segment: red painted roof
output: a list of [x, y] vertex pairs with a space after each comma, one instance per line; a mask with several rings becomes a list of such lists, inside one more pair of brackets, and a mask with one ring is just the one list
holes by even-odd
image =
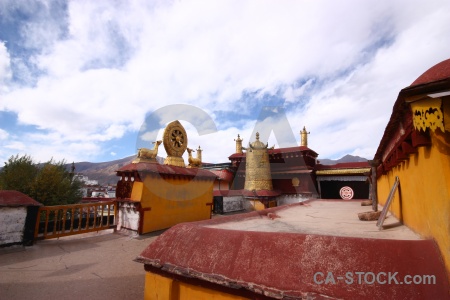
[[12, 190], [3, 190], [1, 191], [0, 192], [0, 206], [9, 207], [14, 206], [12, 207], [23, 206], [41, 206], [43, 205], [30, 197], [20, 192]]
[[255, 197], [253, 196], [262, 197], [275, 197], [280, 195], [281, 193], [277, 191], [271, 190], [255, 190], [257, 191], [242, 190], [242, 194], [246, 197]]
[[318, 170], [341, 169], [349, 169], [356, 168], [354, 169], [362, 168], [366, 168], [370, 167], [369, 163], [367, 162], [349, 162], [347, 163], [340, 163], [332, 165], [328, 165], [316, 164], [315, 169]]
[[416, 79], [411, 85], [412, 86], [420, 85], [421, 84], [425, 84], [437, 81], [448, 78], [450, 78], [450, 59], [447, 59], [435, 65], [429, 69]]
[[223, 196], [227, 197], [238, 196], [242, 196], [242, 190], [214, 190], [213, 192], [213, 196]]
[[[248, 220], [254, 218], [261, 218], [286, 207], [279, 207], [262, 211], [223, 217], [206, 221], [179, 224], [166, 231], [153, 242], [137, 257], [137, 261], [146, 264], [146, 271], [150, 267], [171, 274], [180, 274], [187, 278], [195, 278], [225, 286], [231, 286], [237, 289], [241, 288], [276, 298], [298, 298], [327, 296], [342, 299], [390, 299], [394, 296], [400, 299], [442, 299], [448, 297], [449, 283], [439, 250], [433, 240], [396, 240], [331, 236], [324, 235], [300, 233], [229, 230], [206, 227], [215, 224]], [[436, 284], [394, 284], [403, 281], [404, 275], [426, 275], [435, 275]], [[358, 282], [358, 272], [371, 273], [386, 283], [379, 283], [371, 276], [362, 277]], [[325, 282], [329, 271], [333, 274], [335, 282]], [[388, 283], [390, 273], [397, 273], [396, 280]], [[352, 283], [344, 281], [348, 272], [351, 272]], [[365, 279], [375, 284], [363, 283]]]
[[[296, 147], [292, 147], [280, 148], [268, 150], [269, 154], [291, 153], [306, 151], [308, 151], [312, 153], [317, 157], [318, 155], [316, 152], [309, 148], [304, 146], [294, 146]], [[235, 153], [228, 157], [230, 158], [228, 159], [235, 158], [245, 157], [247, 155], [244, 153]]]
[[210, 171], [199, 168], [186, 168], [155, 163], [140, 162], [138, 163], [131, 163], [122, 167], [116, 171], [118, 174], [122, 172], [134, 172], [132, 171], [154, 173], [168, 175], [174, 175], [190, 177], [210, 178], [210, 179], [214, 180], [217, 176]]
[[213, 195], [216, 196], [227, 196], [229, 197], [234, 196], [255, 197], [255, 196], [262, 197], [275, 197], [280, 195], [281, 193], [277, 191], [271, 190], [266, 190], [250, 191], [242, 189], [243, 190], [217, 190], [213, 191]]
[[217, 176], [220, 180], [230, 181], [230, 183], [233, 179], [233, 173], [230, 171], [226, 169], [224, 170], [208, 170]]
[[301, 151], [309, 151], [316, 155], [317, 157], [317, 153], [309, 148], [304, 146], [294, 146], [296, 147], [278, 148], [271, 150], [269, 150], [269, 154], [287, 153], [291, 153]]
[[437, 64], [429, 69], [420, 76], [408, 87], [401, 90], [393, 106], [392, 113], [381, 140], [374, 158], [375, 159], [381, 160], [384, 152], [387, 146], [398, 131], [398, 124], [404, 120], [406, 115], [411, 112], [410, 111], [409, 105], [406, 104], [405, 99], [412, 96], [437, 92], [450, 89], [450, 58]]

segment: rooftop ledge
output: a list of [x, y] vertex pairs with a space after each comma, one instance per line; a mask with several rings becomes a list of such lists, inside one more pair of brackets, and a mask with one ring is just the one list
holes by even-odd
[[[198, 285], [210, 284], [215, 289], [226, 288], [233, 293], [254, 293], [280, 299], [308, 297], [350, 299], [360, 298], [369, 299], [390, 299], [394, 295], [399, 299], [439, 299], [447, 297], [450, 287], [446, 270], [436, 243], [430, 239], [422, 239], [390, 215], [385, 221], [385, 229], [379, 232], [375, 221], [359, 221], [357, 213], [370, 210], [355, 201], [316, 200], [305, 203], [278, 207], [256, 212], [218, 217], [210, 220], [179, 224], [166, 231], [137, 257], [136, 261], [145, 264], [145, 270], [168, 277], [197, 281]], [[358, 282], [358, 277], [360, 273], [376, 276], [381, 273], [381, 279], [388, 279], [387, 274], [394, 274], [398, 282], [370, 283]], [[414, 285], [400, 283], [408, 275], [431, 275], [435, 283]], [[335, 278], [335, 284], [325, 284], [324, 280], [331, 273]], [[343, 282], [350, 274], [353, 282]]]

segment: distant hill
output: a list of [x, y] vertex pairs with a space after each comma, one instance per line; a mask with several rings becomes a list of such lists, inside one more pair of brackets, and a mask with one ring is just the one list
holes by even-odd
[[[116, 184], [119, 179], [117, 175], [116, 176], [116, 171], [122, 167], [132, 162], [136, 157], [136, 155], [132, 155], [124, 158], [107, 162], [96, 163], [86, 162], [81, 162], [75, 163], [75, 173], [80, 173], [84, 175], [88, 176], [89, 180], [97, 180], [99, 183], [99, 185]], [[158, 162], [162, 164], [165, 160], [161, 157], [157, 157]], [[67, 168], [70, 169], [72, 164], [67, 164]]]
[[[135, 155], [127, 157], [121, 159], [107, 162], [96, 163], [86, 162], [75, 162], [75, 173], [80, 173], [87, 176], [91, 180], [97, 180], [100, 185], [112, 184], [116, 184], [118, 180], [118, 176], [116, 175], [116, 171], [121, 167], [132, 162], [135, 157]], [[67, 164], [67, 166], [70, 170], [72, 164]]]
[[328, 159], [318, 159], [319, 163], [323, 165], [333, 165], [339, 163], [359, 162], [364, 162], [368, 161], [367, 159], [362, 157], [349, 155], [345, 155], [345, 156], [341, 158], [336, 160]]

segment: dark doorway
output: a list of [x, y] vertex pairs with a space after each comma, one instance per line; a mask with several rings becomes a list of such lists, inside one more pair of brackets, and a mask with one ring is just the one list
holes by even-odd
[[347, 186], [351, 187], [354, 191], [354, 195], [353, 199], [369, 199], [369, 190], [370, 186], [367, 182], [361, 181], [320, 181], [321, 193], [321, 199], [341, 199], [339, 192], [342, 187]]

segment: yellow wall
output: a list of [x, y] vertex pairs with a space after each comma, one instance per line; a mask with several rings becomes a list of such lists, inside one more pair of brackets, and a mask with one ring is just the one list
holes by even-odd
[[[209, 219], [211, 216], [211, 206], [206, 204], [213, 202], [213, 181], [200, 179], [189, 180], [180, 178], [172, 178], [164, 179], [158, 175], [147, 175], [142, 184], [133, 184], [132, 200], [140, 200], [142, 208], [147, 211], [144, 212], [142, 234], [162, 229], [168, 228], [176, 224], [183, 222], [195, 221]], [[134, 197], [141, 197], [135, 199]]]
[[265, 207], [263, 203], [258, 200], [247, 200], [250, 204], [253, 209], [254, 210], [258, 211], [266, 209], [265, 208]]
[[409, 155], [409, 159], [403, 162], [378, 179], [378, 195], [379, 203], [384, 205], [397, 175], [399, 178], [401, 191], [397, 190], [390, 209], [394, 215], [403, 220], [403, 223], [426, 238], [434, 238], [437, 243], [444, 258], [447, 269], [450, 273], [450, 132], [442, 133], [439, 129], [435, 133], [431, 133], [432, 146], [418, 147], [418, 153]]
[[158, 275], [150, 272], [146, 272], [144, 299], [147, 300], [161, 299], [170, 300], [189, 300], [193, 299], [200, 300], [235, 300], [248, 299], [242, 297], [196, 286], [188, 284]]

